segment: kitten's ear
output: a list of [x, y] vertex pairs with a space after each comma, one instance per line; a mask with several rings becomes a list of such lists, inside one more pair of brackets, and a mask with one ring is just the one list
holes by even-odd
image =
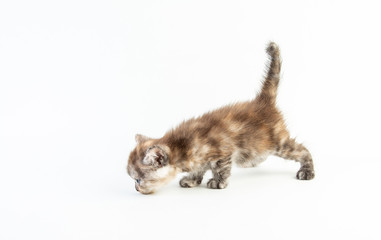
[[149, 137], [139, 134], [136, 134], [135, 137], [136, 143], [141, 143], [146, 141], [150, 139]]
[[155, 146], [153, 146], [147, 150], [146, 154], [143, 160], [143, 164], [147, 165], [151, 165], [157, 167], [162, 167], [167, 165], [168, 163], [168, 159], [167, 155], [164, 150], [159, 147]]

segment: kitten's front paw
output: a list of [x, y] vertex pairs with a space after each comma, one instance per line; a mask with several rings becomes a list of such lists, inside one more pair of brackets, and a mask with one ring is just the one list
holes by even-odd
[[186, 177], [185, 177], [180, 180], [180, 186], [185, 188], [189, 188], [197, 186], [202, 183], [202, 179], [190, 179]]
[[302, 180], [310, 180], [314, 178], [315, 174], [313, 169], [307, 168], [301, 168], [297, 173], [296, 175], [297, 179]]
[[227, 182], [223, 181], [220, 181], [220, 182], [212, 178], [212, 179], [209, 180], [207, 184], [207, 187], [213, 189], [223, 189], [227, 187]]

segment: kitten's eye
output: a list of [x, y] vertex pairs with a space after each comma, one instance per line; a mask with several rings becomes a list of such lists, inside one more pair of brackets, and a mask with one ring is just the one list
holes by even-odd
[[135, 179], [136, 183], [139, 184], [140, 184], [141, 180], [142, 179]]

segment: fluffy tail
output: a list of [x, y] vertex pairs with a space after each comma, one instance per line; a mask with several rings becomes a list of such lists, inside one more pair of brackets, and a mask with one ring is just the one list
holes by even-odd
[[267, 52], [269, 56], [269, 61], [270, 59], [268, 66], [267, 75], [264, 80], [263, 84], [262, 89], [259, 95], [262, 99], [270, 100], [271, 102], [275, 102], [276, 97], [277, 93], [277, 90], [280, 78], [281, 63], [280, 52], [278, 45], [273, 42], [270, 42], [267, 47], [266, 52]]

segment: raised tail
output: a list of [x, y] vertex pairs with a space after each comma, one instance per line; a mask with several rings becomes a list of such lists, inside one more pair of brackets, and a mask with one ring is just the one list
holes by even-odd
[[262, 89], [259, 95], [259, 97], [263, 99], [269, 100], [274, 103], [277, 95], [277, 89], [279, 84], [280, 76], [281, 64], [280, 51], [278, 45], [273, 42], [270, 42], [267, 47], [266, 52], [268, 53], [269, 57], [269, 61], [267, 73], [265, 79], [264, 78]]

